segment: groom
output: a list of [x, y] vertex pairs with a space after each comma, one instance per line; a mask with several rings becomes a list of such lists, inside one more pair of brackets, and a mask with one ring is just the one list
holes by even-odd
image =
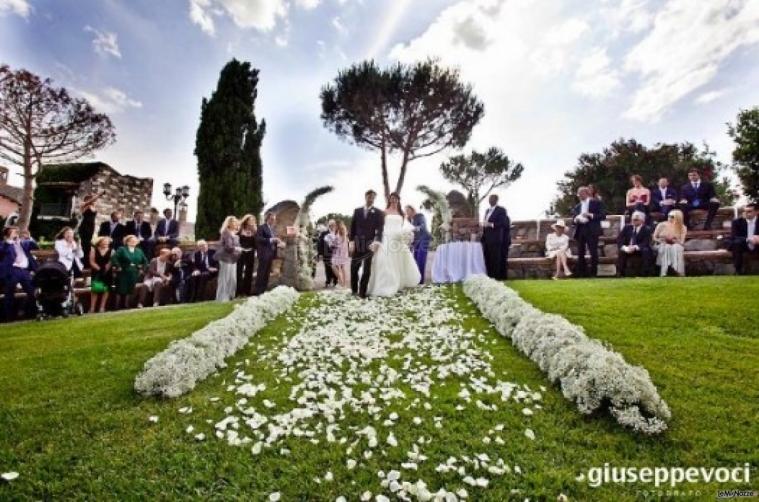
[[[384, 213], [373, 206], [377, 193], [369, 189], [365, 194], [365, 205], [356, 209], [353, 214], [349, 237], [352, 256], [351, 267], [351, 288], [353, 294], [357, 294], [365, 299], [371, 271], [372, 258], [377, 246], [381, 241], [384, 224]], [[358, 270], [363, 264], [363, 270], [359, 284]]]

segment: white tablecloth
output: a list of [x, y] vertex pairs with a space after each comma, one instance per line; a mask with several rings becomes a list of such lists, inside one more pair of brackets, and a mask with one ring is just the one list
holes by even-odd
[[437, 283], [442, 283], [459, 282], [464, 280], [473, 275], [482, 274], [486, 274], [486, 270], [483, 252], [481, 243], [477, 242], [452, 242], [438, 246], [436, 250], [432, 267], [432, 282]]

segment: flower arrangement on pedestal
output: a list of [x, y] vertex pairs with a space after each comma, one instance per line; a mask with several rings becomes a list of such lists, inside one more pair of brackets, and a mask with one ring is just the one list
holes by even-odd
[[452, 213], [446, 195], [443, 193], [432, 189], [424, 185], [420, 185], [416, 189], [428, 197], [428, 199], [432, 206], [434, 213], [433, 221], [440, 221], [440, 225], [436, 228], [432, 227], [432, 233], [438, 244], [449, 242], [451, 240], [452, 220]]
[[297, 268], [296, 288], [300, 291], [307, 291], [313, 289], [313, 272], [316, 259], [316, 252], [314, 244], [314, 232], [310, 217], [310, 209], [315, 200], [326, 193], [333, 191], [333, 186], [324, 186], [314, 190], [307, 194], [301, 206], [296, 220], [297, 232], [296, 242], [297, 256]]

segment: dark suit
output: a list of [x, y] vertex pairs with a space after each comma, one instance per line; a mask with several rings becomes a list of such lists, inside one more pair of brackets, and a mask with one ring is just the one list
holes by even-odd
[[116, 224], [112, 232], [111, 227], [111, 220], [108, 220], [101, 223], [98, 233], [98, 236], [109, 236], [112, 240], [111, 248], [115, 250], [123, 246], [124, 245], [123, 240], [126, 235], [125, 226], [121, 223]]
[[488, 213], [486, 212], [485, 222], [494, 224], [492, 228], [488, 226], [484, 227], [481, 240], [487, 273], [488, 276], [499, 280], [503, 280], [507, 278], [508, 266], [508, 250], [511, 242], [510, 235], [510, 220], [505, 209], [500, 206], [496, 206]]
[[158, 222], [153, 239], [158, 242], [159, 238], [166, 238], [166, 243], [173, 248], [178, 243], [179, 229], [179, 225], [178, 221], [174, 219], [168, 220], [164, 218]]
[[754, 245], [754, 249], [750, 250], [747, 239], [753, 235], [759, 235], [759, 218], [755, 218], [754, 232], [749, 236], [748, 222], [744, 217], [733, 220], [731, 228], [731, 235], [730, 248], [732, 253], [734, 266], [736, 273], [741, 275], [744, 273], [743, 262], [745, 253], [752, 253], [759, 256], [759, 245]]
[[[199, 300], [204, 300], [203, 295], [207, 281], [214, 277], [218, 274], [218, 263], [215, 259], [215, 250], [209, 249], [204, 258], [202, 253], [198, 250], [194, 252], [189, 260], [190, 264], [190, 273], [199, 272], [199, 275], [191, 275], [187, 281], [188, 285], [188, 301], [195, 302]], [[210, 270], [213, 267], [214, 271]]]
[[[606, 217], [603, 205], [598, 199], [589, 199], [588, 212], [593, 216], [587, 223], [581, 223], [574, 220], [581, 214], [582, 202], [577, 204], [573, 210], [572, 214], [574, 226], [574, 239], [576, 240], [578, 248], [578, 255], [576, 269], [576, 275], [580, 277], [587, 276], [594, 277], [597, 275], [598, 259], [598, 246], [599, 238], [602, 233], [601, 223]], [[590, 269], [588, 270], [585, 257], [586, 249], [590, 256]]]
[[[662, 197], [661, 190], [657, 185], [656, 187], [651, 189], [651, 208], [652, 212], [658, 212], [662, 214], [665, 220], [669, 212], [674, 209], [677, 202], [677, 192], [672, 187], [668, 186], [665, 191], [665, 197]], [[666, 199], [670, 199], [675, 201], [675, 204], [665, 205], [660, 204]]]
[[[653, 252], [651, 246], [652, 233], [649, 227], [644, 224], [639, 227], [636, 234], [633, 224], [627, 224], [619, 234], [617, 238], [617, 246], [619, 250], [617, 265], [617, 272], [622, 277], [626, 276], [627, 259], [631, 256], [637, 255], [641, 257], [642, 265], [642, 271], [644, 276], [651, 275], [651, 271], [653, 263]], [[630, 254], [623, 252], [620, 248], [631, 245], [638, 246], [638, 250]]]
[[259, 295], [265, 292], [267, 288], [273, 261], [276, 257], [277, 250], [277, 245], [270, 240], [275, 237], [272, 230], [268, 224], [263, 224], [258, 227], [256, 234], [256, 253], [258, 257], [258, 263], [253, 295]]
[[412, 250], [414, 258], [421, 275], [420, 284], [424, 284], [427, 257], [429, 246], [432, 237], [427, 227], [425, 216], [421, 213], [416, 213], [410, 222], [414, 228], [414, 235], [412, 245]]
[[680, 193], [680, 199], [684, 199], [686, 203], [678, 204], [678, 208], [683, 212], [685, 222], [688, 228], [692, 228], [689, 218], [689, 212], [694, 209], [707, 210], [707, 217], [704, 226], [704, 230], [710, 230], [713, 220], [719, 207], [719, 203], [710, 201], [717, 196], [714, 187], [711, 183], [701, 180], [697, 189], [693, 187], [693, 183], [689, 182], [682, 186]]
[[[351, 224], [349, 239], [355, 246], [353, 258], [351, 262], [351, 288], [353, 293], [365, 298], [371, 272], [371, 266], [373, 254], [370, 247], [373, 242], [381, 242], [384, 225], [384, 213], [380, 210], [373, 207], [367, 210], [363, 207], [359, 207], [354, 212]], [[363, 264], [363, 270], [359, 284], [359, 269]]]
[[18, 241], [28, 261], [26, 268], [21, 268], [14, 266], [17, 256], [16, 246], [5, 240], [0, 244], [0, 280], [4, 285], [4, 303], [5, 319], [10, 322], [16, 318], [15, 299], [16, 286], [20, 284], [26, 295], [25, 309], [28, 315], [33, 315], [35, 303], [34, 298], [34, 288], [32, 280], [32, 274], [37, 268], [36, 259], [31, 255], [31, 250], [36, 248], [36, 243], [32, 240]]
[[152, 230], [149, 222], [143, 221], [138, 225], [136, 221], [130, 220], [125, 225], [125, 235], [136, 235], [140, 240], [140, 247], [147, 258], [152, 260], [153, 254]]
[[322, 257], [325, 270], [325, 286], [336, 285], [338, 281], [337, 277], [334, 273], [331, 262], [332, 255], [332, 251], [325, 239], [330, 232], [327, 229], [319, 234], [317, 242], [317, 254]]

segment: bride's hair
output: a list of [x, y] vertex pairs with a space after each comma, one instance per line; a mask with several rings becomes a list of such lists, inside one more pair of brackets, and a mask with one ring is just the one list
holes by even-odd
[[389, 209], [391, 206], [391, 199], [394, 197], [398, 200], [397, 207], [398, 212], [401, 213], [402, 211], [402, 206], [400, 197], [398, 193], [397, 192], [393, 192], [388, 195], [387, 205], [386, 209]]

